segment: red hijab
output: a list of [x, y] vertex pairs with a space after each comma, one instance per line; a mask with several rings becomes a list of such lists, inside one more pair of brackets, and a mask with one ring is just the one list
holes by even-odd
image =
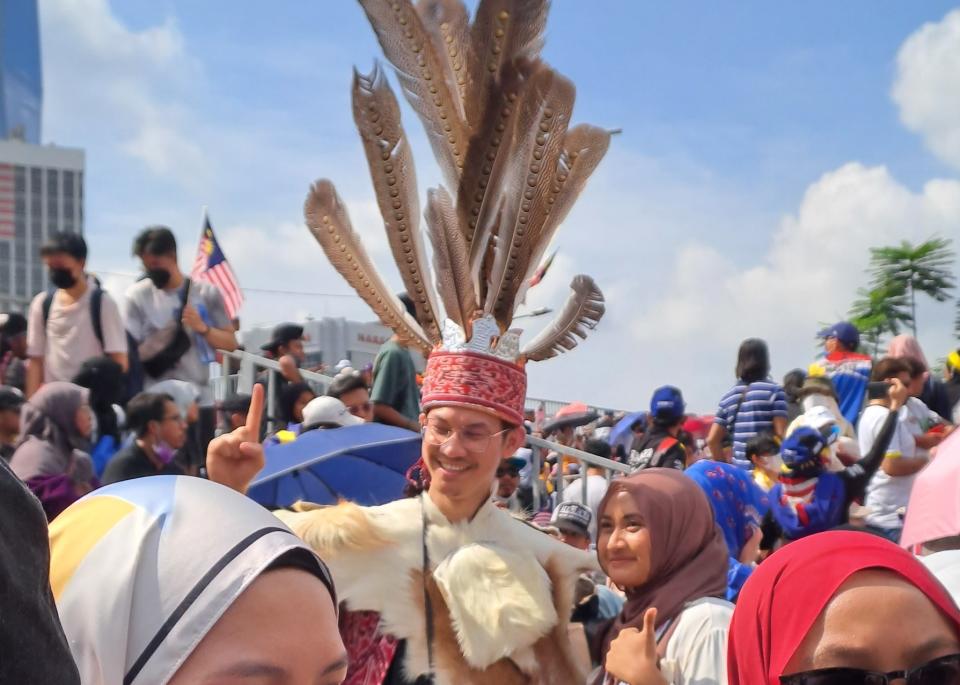
[[804, 538], [790, 544], [774, 554], [757, 568], [742, 588], [731, 622], [728, 647], [728, 685], [778, 685], [779, 677], [814, 623], [840, 586], [854, 573], [869, 569], [885, 569], [896, 573], [922, 591], [960, 631], [960, 612], [945, 589], [917, 559], [892, 543], [871, 534], [846, 531], [822, 533]]

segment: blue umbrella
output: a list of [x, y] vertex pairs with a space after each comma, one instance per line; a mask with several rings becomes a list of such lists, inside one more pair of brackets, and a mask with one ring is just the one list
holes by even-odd
[[363, 505], [383, 504], [401, 498], [406, 481], [405, 474], [420, 456], [420, 435], [411, 431], [381, 424], [371, 423], [334, 429], [308, 431], [292, 442], [266, 448], [266, 467], [257, 475], [248, 492], [251, 498], [269, 508], [286, 507], [299, 500], [323, 504], [332, 504], [344, 499]]
[[648, 413], [647, 411], [628, 413], [612, 428], [608, 438], [608, 443], [613, 449], [618, 445], [622, 445], [628, 454], [632, 444], [633, 437], [631, 431], [631, 426], [639, 420], [646, 421]]

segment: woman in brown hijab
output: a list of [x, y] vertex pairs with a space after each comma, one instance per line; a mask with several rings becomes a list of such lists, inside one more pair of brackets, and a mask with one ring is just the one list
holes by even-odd
[[627, 600], [622, 612], [596, 642], [601, 667], [592, 681], [594, 685], [703, 685], [726, 682], [726, 642], [732, 606], [721, 598], [725, 596], [728, 555], [720, 529], [716, 526], [710, 503], [695, 482], [675, 469], [652, 468], [612, 483], [598, 510], [598, 562], [612, 582], [624, 590]]

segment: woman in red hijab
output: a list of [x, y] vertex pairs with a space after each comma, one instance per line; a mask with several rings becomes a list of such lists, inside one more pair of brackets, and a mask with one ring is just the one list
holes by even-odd
[[729, 685], [887, 685], [894, 682], [909, 685], [960, 685], [960, 612], [944, 588], [916, 558], [884, 539], [860, 532], [827, 532], [801, 539], [781, 549], [758, 567], [741, 592], [730, 628], [728, 661]]
[[733, 606], [723, 600], [727, 582], [728, 552], [721, 530], [717, 527], [709, 500], [697, 484], [681, 472], [671, 468], [650, 468], [612, 483], [598, 510], [598, 556], [601, 567], [611, 580], [625, 591], [627, 599], [622, 611], [603, 634], [595, 656], [603, 665], [593, 680], [594, 685], [713, 685], [725, 682], [727, 631]]

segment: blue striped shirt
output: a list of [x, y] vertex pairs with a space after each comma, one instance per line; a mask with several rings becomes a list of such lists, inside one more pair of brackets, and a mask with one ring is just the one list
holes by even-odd
[[741, 381], [724, 395], [719, 404], [714, 422], [724, 427], [733, 440], [734, 456], [734, 463], [742, 467], [751, 468], [752, 464], [746, 459], [745, 450], [747, 441], [761, 433], [773, 434], [773, 420], [777, 417], [787, 418], [787, 403], [783, 389], [776, 383], [769, 381], [756, 381], [748, 386]]

